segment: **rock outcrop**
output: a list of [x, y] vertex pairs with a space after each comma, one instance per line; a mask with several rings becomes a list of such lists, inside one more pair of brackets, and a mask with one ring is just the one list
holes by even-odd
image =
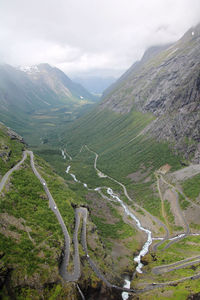
[[107, 108], [113, 111], [123, 114], [127, 113], [134, 109], [145, 113], [149, 112], [155, 115], [156, 120], [151, 123], [146, 130], [154, 137], [158, 140], [165, 140], [169, 142], [188, 159], [192, 159], [196, 163], [200, 163], [200, 60], [200, 24], [193, 28], [191, 28], [180, 40], [172, 45], [164, 47], [154, 47], [149, 49], [144, 55], [141, 61], [134, 64], [122, 77], [115, 85], [106, 92], [103, 100], [100, 105], [101, 109]]

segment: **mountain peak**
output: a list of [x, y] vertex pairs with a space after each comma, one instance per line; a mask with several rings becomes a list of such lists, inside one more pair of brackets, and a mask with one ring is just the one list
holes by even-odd
[[16, 69], [18, 69], [26, 73], [31, 74], [32, 73], [39, 72], [38, 66], [36, 65], [33, 65], [29, 66], [20, 66]]

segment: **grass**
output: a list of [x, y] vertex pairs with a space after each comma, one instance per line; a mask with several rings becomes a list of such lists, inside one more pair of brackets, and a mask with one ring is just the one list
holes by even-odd
[[3, 175], [19, 161], [21, 160], [22, 156], [22, 150], [24, 149], [24, 145], [17, 140], [11, 139], [7, 134], [7, 130], [4, 126], [0, 124], [0, 153], [4, 153], [6, 154], [1, 157], [0, 158], [0, 175]]
[[[153, 282], [168, 282], [180, 279], [181, 278], [194, 275], [200, 272], [200, 265], [199, 263], [177, 270], [172, 271], [157, 275], [154, 275], [151, 271], [152, 267], [158, 266], [165, 265], [180, 261], [186, 258], [193, 257], [199, 255], [200, 238], [195, 236], [195, 237], [190, 236], [183, 239], [173, 244], [168, 248], [163, 251], [163, 248], [168, 242], [163, 243], [153, 255], [152, 259], [149, 259], [149, 264], [144, 267], [144, 271], [142, 275], [135, 278], [132, 284], [141, 288], [138, 284], [146, 282], [152, 283]], [[139, 299], [147, 299], [151, 300], [158, 299], [187, 299], [188, 295], [200, 292], [199, 283], [200, 283], [200, 279], [193, 280], [187, 280], [174, 286], [170, 285], [144, 293], [139, 296]]]
[[175, 224], [175, 221], [174, 216], [171, 211], [171, 206], [169, 201], [165, 200], [164, 201], [164, 206], [167, 216], [168, 221], [173, 225]]
[[196, 224], [192, 222], [191, 224], [190, 222], [190, 227], [197, 230], [200, 230], [200, 224]]
[[152, 263], [152, 266], [163, 265], [172, 263], [181, 260], [185, 259], [185, 258], [194, 256], [199, 255], [200, 236], [189, 236], [177, 242], [172, 244], [171, 246], [163, 251], [162, 250], [168, 243], [168, 241], [166, 241], [161, 245], [158, 248], [158, 250], [156, 254], [157, 260]]
[[179, 192], [178, 191], [179, 201], [179, 202], [181, 209], [185, 210], [186, 209], [191, 205], [189, 201], [187, 201], [183, 195]]
[[92, 217], [91, 217], [94, 224], [96, 225], [98, 230], [103, 238], [122, 239], [135, 235], [135, 230], [129, 225], [125, 223], [124, 223], [122, 219], [114, 224], [112, 224], [106, 223], [104, 218], [102, 218], [92, 215]]
[[185, 180], [182, 184], [183, 191], [188, 198], [190, 198], [195, 201], [198, 196], [199, 196], [200, 192], [199, 188], [200, 184], [200, 174], [197, 175], [192, 177], [192, 178]]
[[129, 193], [131, 196], [131, 198], [137, 202], [146, 209], [152, 214], [158, 217], [161, 217], [161, 202], [159, 198], [155, 192], [153, 191], [152, 186], [154, 182], [155, 181], [150, 181], [152, 182], [144, 183], [137, 183], [128, 185], [128, 189]]
[[[2, 259], [5, 265], [14, 266], [16, 278], [27, 275], [29, 277], [36, 273], [40, 274], [41, 280], [45, 282], [48, 275], [46, 272], [42, 275], [41, 270], [44, 263], [48, 264], [50, 269], [57, 267], [56, 252], [60, 252], [60, 247], [63, 243], [63, 239], [61, 230], [56, 218], [52, 211], [48, 207], [48, 200], [47, 200], [41, 185], [29, 167], [26, 162], [20, 170], [14, 172], [10, 182], [11, 186], [8, 192], [1, 198], [0, 207], [1, 212], [13, 216], [27, 226], [31, 228], [30, 234], [35, 243], [30, 240], [26, 231], [18, 230], [20, 238], [16, 240], [7, 235], [1, 235], [0, 244], [0, 249], [5, 254]], [[16, 232], [15, 226], [11, 226], [7, 229]], [[41, 258], [38, 254], [43, 252], [43, 256]]]
[[[121, 189], [119, 185], [115, 185], [105, 178], [98, 178], [93, 166], [95, 156], [84, 148], [80, 151], [81, 147], [86, 144], [94, 151], [96, 151], [99, 155], [97, 166], [102, 172], [116, 179], [126, 185], [129, 193], [133, 199], [145, 207], [151, 213], [159, 217], [160, 215], [160, 201], [158, 196], [153, 190], [153, 186], [155, 182], [153, 175], [154, 171], [158, 169], [163, 165], [167, 163], [172, 166], [172, 171], [181, 168], [180, 162], [181, 158], [173, 154], [167, 143], [159, 143], [146, 135], [136, 137], [154, 118], [151, 114], [144, 114], [139, 112], [133, 111], [125, 115], [121, 115], [108, 111], [98, 111], [96, 110], [83, 117], [67, 128], [67, 130], [63, 135], [63, 142], [73, 159], [72, 166], [73, 171], [82, 182], [89, 183], [89, 186], [93, 188], [97, 186], [111, 186], [116, 191], [120, 192]], [[136, 183], [133, 182], [126, 176], [139, 170], [147, 171], [151, 179], [146, 183], [142, 180]]]
[[83, 118], [69, 129], [70, 135], [65, 133], [68, 147], [73, 156], [78, 153], [82, 145], [87, 144], [91, 146], [92, 150], [96, 151], [101, 155], [97, 164], [102, 171], [118, 179], [123, 179], [124, 183], [129, 181], [125, 179], [128, 174], [138, 170], [143, 163], [146, 168], [151, 167], [157, 169], [167, 162], [175, 169], [181, 166], [177, 158], [170, 150], [166, 143], [158, 143], [154, 140], [140, 136], [135, 140], [129, 143], [128, 142], [136, 136], [153, 118], [150, 114], [144, 114], [137, 112], [132, 112], [127, 115], [121, 115], [111, 112], [104, 111], [102, 112], [94, 113]]

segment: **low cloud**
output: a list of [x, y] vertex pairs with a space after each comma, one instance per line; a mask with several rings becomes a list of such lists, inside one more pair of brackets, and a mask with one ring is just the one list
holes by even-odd
[[100, 0], [45, 0], [41, 1], [37, 0], [0, 0], [0, 62], [18, 65], [35, 64], [45, 62], [58, 66], [68, 74], [92, 73], [96, 72], [117, 76], [129, 67], [133, 62], [141, 57], [145, 49], [154, 44], [163, 44], [175, 41], [183, 35], [185, 31], [200, 21], [200, 0], [194, 0]]

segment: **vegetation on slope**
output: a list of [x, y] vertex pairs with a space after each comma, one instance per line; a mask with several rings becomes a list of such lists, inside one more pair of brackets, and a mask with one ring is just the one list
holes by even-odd
[[[160, 201], [156, 192], [152, 191], [155, 183], [154, 171], [158, 169], [163, 165], [167, 163], [175, 170], [181, 167], [181, 158], [174, 154], [167, 143], [159, 143], [145, 134], [141, 134], [143, 130], [154, 118], [151, 114], [144, 114], [139, 112], [133, 111], [126, 115], [122, 115], [109, 111], [94, 111], [83, 117], [67, 128], [67, 132], [64, 133], [63, 141], [63, 145], [74, 159], [69, 162], [72, 167], [72, 172], [83, 182], [89, 183], [89, 187], [106, 186], [110, 186], [119, 191], [122, 189], [107, 178], [99, 178], [94, 169], [94, 163], [95, 155], [90, 152], [83, 146], [87, 144], [91, 150], [96, 151], [99, 155], [97, 166], [102, 172], [116, 179], [125, 184], [132, 198], [147, 209], [156, 216], [160, 216]], [[135, 174], [136, 180], [131, 180], [131, 174]], [[139, 169], [142, 176], [136, 175]], [[45, 151], [41, 154], [46, 155]]]
[[199, 190], [200, 184], [200, 174], [196, 175], [191, 178], [184, 181], [182, 185], [185, 195], [195, 201], [197, 200], [195, 199], [199, 196], [200, 192], [200, 188]]
[[16, 139], [11, 139], [8, 135], [8, 130], [4, 125], [0, 123], [0, 176], [2, 176], [12, 167], [19, 161], [21, 160], [22, 150], [24, 147], [25, 146]]

